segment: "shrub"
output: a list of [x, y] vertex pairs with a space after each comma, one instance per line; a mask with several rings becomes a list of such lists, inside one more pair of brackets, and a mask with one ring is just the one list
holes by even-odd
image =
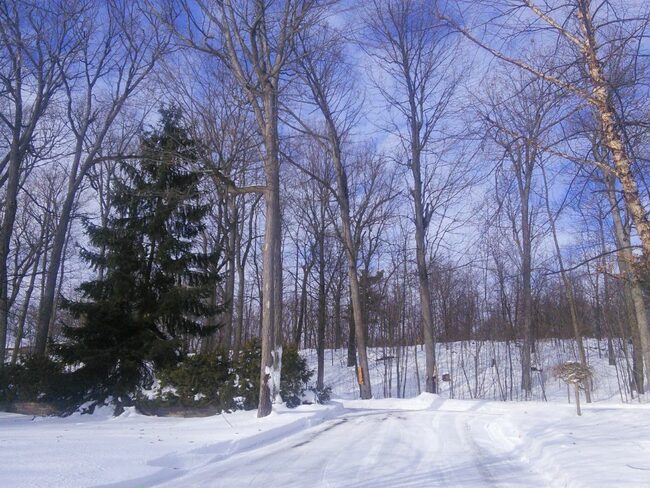
[[239, 407], [248, 410], [257, 408], [259, 399], [260, 377], [261, 351], [261, 345], [258, 338], [254, 338], [244, 344], [234, 365], [235, 385], [234, 395]]
[[331, 395], [332, 390], [330, 386], [326, 386], [322, 389], [313, 388], [311, 389], [314, 393], [316, 398], [317, 403], [322, 404], [329, 402]]
[[221, 410], [226, 410], [234, 407], [233, 398], [234, 385], [231, 364], [226, 354], [222, 352], [216, 355], [200, 354], [187, 357], [176, 365], [162, 370], [158, 373], [158, 378], [163, 389], [162, 399], [173, 404], [180, 404], [184, 406], [217, 406]]
[[307, 389], [309, 381], [315, 372], [308, 369], [306, 359], [299, 355], [297, 346], [291, 345], [284, 348], [282, 356], [281, 386], [280, 391], [282, 398], [286, 403], [288, 407], [293, 408], [301, 404], [304, 391]]
[[[235, 382], [237, 391], [237, 396], [241, 403], [241, 407], [247, 410], [257, 408], [259, 398], [261, 351], [261, 346], [258, 339], [254, 339], [242, 347], [238, 361], [234, 366], [236, 378]], [[308, 383], [315, 372], [308, 369], [307, 362], [299, 353], [297, 347], [290, 345], [283, 348], [282, 360], [280, 394], [288, 407], [293, 408], [301, 404], [304, 391], [308, 388]]]
[[[239, 408], [248, 410], [257, 408], [259, 399], [261, 348], [259, 339], [253, 339], [243, 345], [237, 360], [231, 363], [224, 352], [215, 355], [197, 355], [187, 358], [175, 367], [161, 370], [158, 375], [161, 385], [166, 392], [161, 395], [161, 401], [181, 404], [185, 406], [218, 406], [222, 411]], [[308, 368], [306, 360], [301, 357], [296, 347], [291, 346], [284, 348], [282, 360], [281, 396], [291, 409], [301, 404], [303, 395], [313, 374]], [[318, 401], [326, 401], [330, 391], [327, 389], [317, 394]]]
[[79, 399], [78, 389], [68, 374], [64, 370], [64, 366], [60, 363], [49, 358], [27, 357], [21, 363], [14, 365], [7, 365], [0, 369], [0, 401], [7, 402], [47, 402], [64, 409], [71, 408]]

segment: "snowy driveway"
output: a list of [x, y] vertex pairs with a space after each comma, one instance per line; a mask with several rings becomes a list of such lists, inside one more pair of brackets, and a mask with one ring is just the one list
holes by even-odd
[[393, 487], [526, 487], [549, 486], [549, 481], [532, 472], [527, 463], [517, 458], [513, 449], [498, 447], [498, 440], [490, 434], [489, 425], [495, 414], [482, 415], [471, 412], [388, 410], [350, 410], [339, 417], [273, 444], [240, 454], [172, 481], [167, 486], [254, 487], [301, 487], [308, 486], [366, 488]]
[[257, 420], [254, 411], [191, 419], [145, 417], [129, 410], [116, 419], [106, 409], [91, 416], [74, 415], [67, 418], [36, 418], [0, 412], [0, 485], [14, 488], [89, 487], [131, 488], [170, 487], [278, 488], [301, 487], [397, 488], [434, 487], [506, 487], [633, 488], [650, 486], [650, 406], [645, 404], [627, 405], [600, 403], [585, 406], [583, 417], [576, 417], [573, 405], [529, 402], [519, 403], [450, 400], [426, 393], [412, 399], [337, 400], [326, 406], [305, 406], [292, 410], [277, 405], [271, 416]]

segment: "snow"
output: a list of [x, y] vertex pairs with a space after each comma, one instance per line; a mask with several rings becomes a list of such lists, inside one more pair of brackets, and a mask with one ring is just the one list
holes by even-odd
[[[403, 399], [384, 396], [385, 361], [376, 361], [385, 351], [371, 351], [374, 392], [378, 399], [358, 401], [353, 368], [345, 368], [345, 351], [332, 351], [326, 362], [326, 378], [333, 386], [333, 401], [327, 405], [305, 405], [293, 410], [276, 404], [271, 416], [258, 420], [255, 412], [241, 412], [204, 418], [160, 418], [143, 416], [131, 409], [114, 418], [110, 409], [99, 409], [92, 415], [75, 415], [65, 418], [37, 418], [0, 412], [0, 486], [23, 487], [51, 487], [108, 486], [114, 487], [187, 486], [233, 487], [252, 486], [429, 487], [433, 486], [494, 487], [631, 487], [650, 486], [650, 404], [619, 402], [615, 369], [596, 356], [590, 362], [596, 373], [595, 403], [583, 405], [583, 417], [576, 416], [574, 406], [567, 403], [566, 385], [549, 378], [540, 378], [535, 395], [541, 394], [542, 380], [548, 401], [505, 402], [489, 399], [496, 390], [490, 386], [493, 378], [488, 354], [469, 377], [468, 385], [484, 384], [485, 400], [450, 399], [450, 384], [438, 395], [422, 394]], [[472, 391], [460, 381], [455, 386], [456, 397]], [[539, 361], [545, 371], [548, 364], [540, 350]]]
[[[436, 350], [437, 364], [440, 375], [450, 373], [451, 382], [439, 382], [439, 393], [446, 398], [503, 400], [510, 399], [510, 390], [514, 401], [523, 399], [520, 386], [521, 373], [520, 358], [520, 345], [513, 342], [509, 346], [502, 342], [486, 342], [473, 341], [438, 344]], [[574, 341], [567, 340], [559, 341], [538, 341], [532, 363], [538, 371], [532, 371], [533, 389], [531, 399], [541, 401], [554, 401], [563, 402], [567, 400], [567, 385], [554, 378], [552, 372], [553, 367], [561, 363], [578, 360]], [[594, 372], [594, 388], [592, 394], [594, 401], [620, 402], [632, 400], [622, 373], [622, 366], [627, 360], [621, 343], [616, 343], [617, 367], [608, 366], [605, 341], [588, 340], [586, 344], [587, 359]], [[397, 395], [397, 366], [396, 351], [390, 348], [377, 348], [368, 350], [371, 385], [374, 399]], [[325, 357], [325, 384], [331, 386], [334, 398], [358, 398], [358, 390], [352, 368], [346, 373], [347, 350], [327, 350]], [[409, 346], [406, 357], [400, 359], [400, 373], [405, 397], [413, 397], [419, 394], [414, 366], [416, 352], [421, 389], [426, 376], [424, 351], [422, 346]], [[312, 369], [316, 367], [316, 350], [306, 350], [305, 354]], [[573, 389], [568, 394], [573, 395]]]

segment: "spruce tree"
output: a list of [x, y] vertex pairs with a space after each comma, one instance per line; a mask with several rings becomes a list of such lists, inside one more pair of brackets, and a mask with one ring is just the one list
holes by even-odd
[[211, 332], [203, 319], [220, 311], [209, 305], [209, 298], [218, 278], [216, 274], [218, 255], [196, 252], [196, 239], [205, 226], [203, 222], [209, 207], [201, 202], [199, 186], [201, 176], [193, 169], [196, 158], [195, 144], [180, 123], [181, 115], [176, 108], [161, 110], [162, 120], [157, 130], [143, 137], [141, 144], [141, 157], [138, 161], [122, 164], [119, 181], [115, 184], [114, 211], [103, 228], [86, 221], [85, 225], [92, 249], [83, 249], [82, 256], [95, 271], [103, 270], [96, 279], [85, 282], [79, 288], [83, 299], [64, 303], [75, 317], [81, 319], [81, 326], [64, 325], [63, 332], [67, 341], [57, 349], [59, 356], [68, 364], [77, 366], [73, 374], [83, 390], [83, 400], [105, 401], [110, 395], [118, 405], [129, 404], [138, 388], [151, 380], [151, 367], [167, 366], [181, 357], [183, 339]]

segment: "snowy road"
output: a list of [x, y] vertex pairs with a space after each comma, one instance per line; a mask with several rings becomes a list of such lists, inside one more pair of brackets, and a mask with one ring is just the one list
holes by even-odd
[[516, 455], [516, 450], [491, 430], [492, 421], [497, 417], [494, 413], [459, 412], [428, 410], [421, 411], [403, 410], [362, 410], [348, 409], [341, 416], [278, 442], [236, 455], [171, 481], [165, 486], [256, 487], [298, 487], [311, 486], [368, 488], [391, 487], [534, 487], [550, 486], [548, 480], [533, 472], [528, 465]]

